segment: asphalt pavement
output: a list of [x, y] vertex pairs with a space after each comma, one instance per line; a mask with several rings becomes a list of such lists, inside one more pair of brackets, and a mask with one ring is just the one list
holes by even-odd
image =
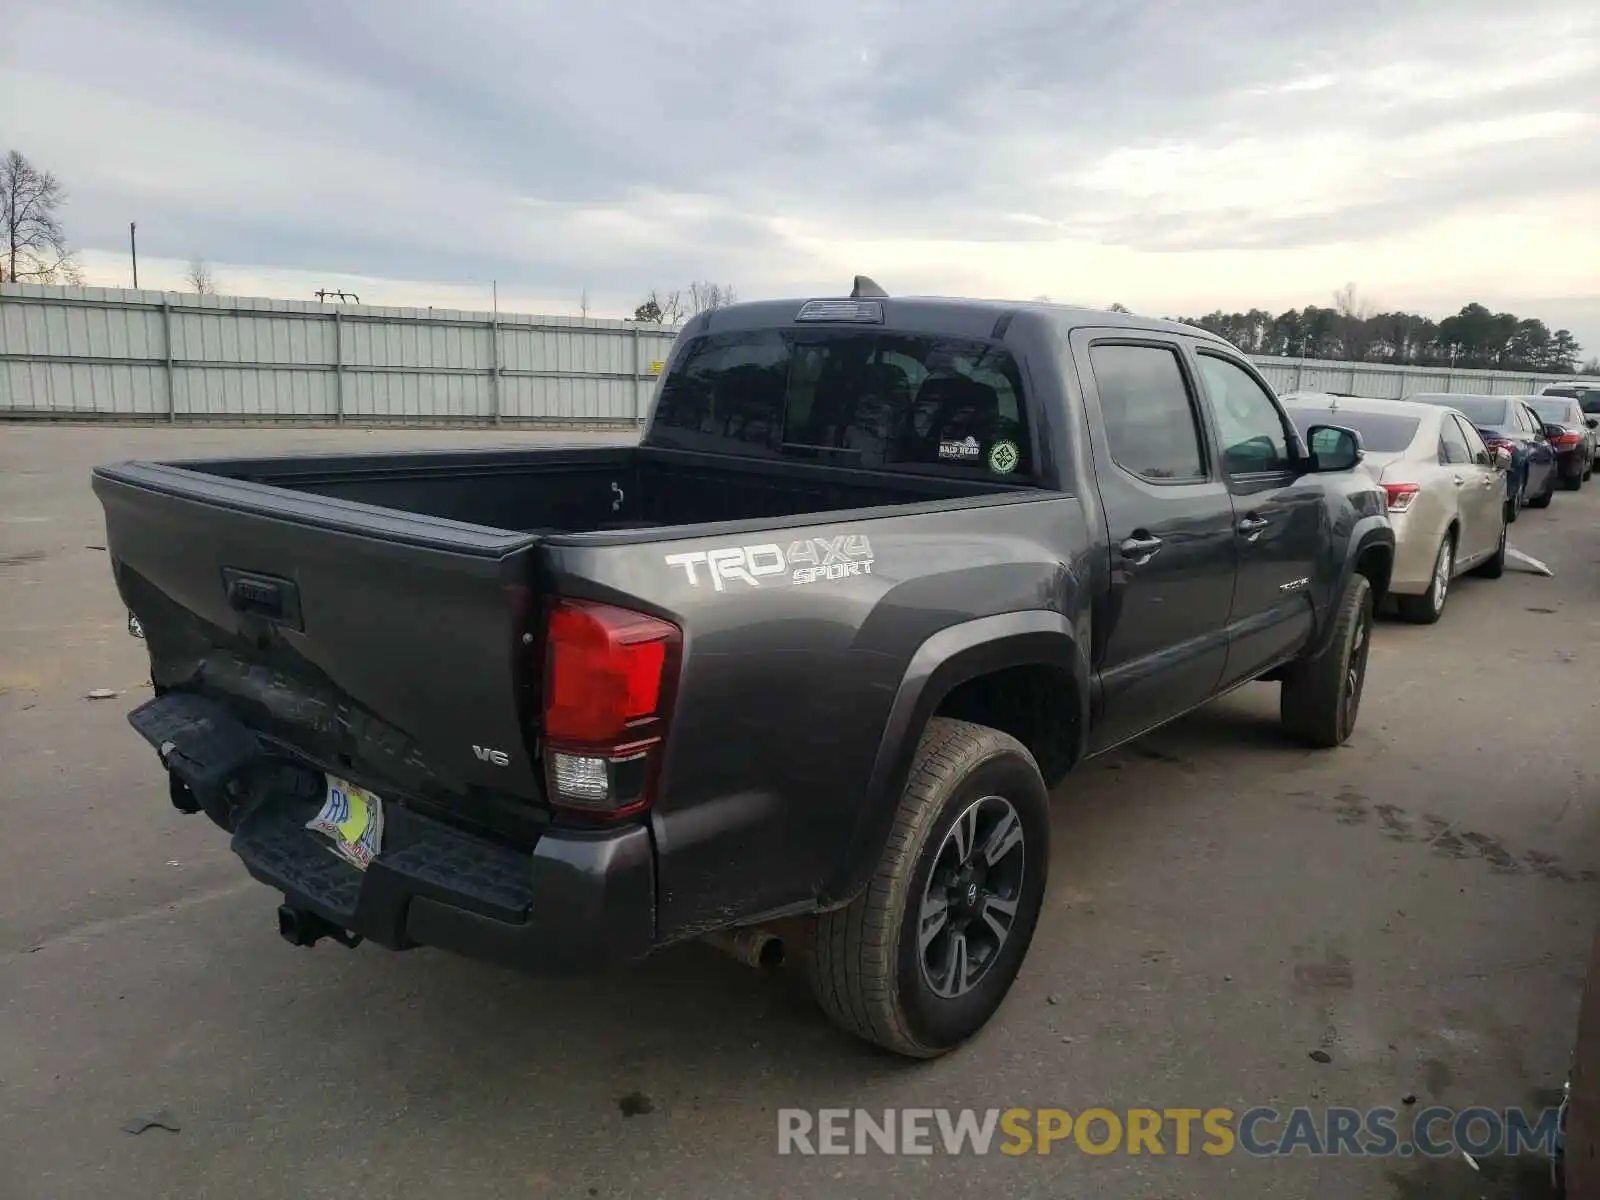
[[113, 589], [88, 471], [95, 461], [302, 449], [550, 441], [533, 433], [0, 426], [0, 1200], [424, 1198], [870, 1196], [1421, 1198], [1547, 1196], [1536, 1159], [1405, 1158], [1085, 1153], [1065, 1141], [1048, 1156], [779, 1156], [776, 1113], [782, 1108], [1152, 1108], [1544, 1106], [1561, 1084], [1598, 905], [1600, 813], [1588, 760], [1600, 690], [1600, 482], [1519, 519], [1511, 543], [1555, 570], [1458, 581], [1438, 627], [1379, 624], [1358, 730], [1344, 749], [1306, 753], [1277, 733], [1275, 687], [1256, 684], [1073, 775], [1055, 794], [1051, 894], [1024, 972], [992, 1025], [968, 1047], [934, 1063], [908, 1064], [856, 1043], [824, 1021], [795, 975], [753, 971], [697, 944], [601, 979], [545, 982], [433, 952], [289, 948], [275, 933], [275, 894], [246, 878], [218, 829], [171, 809], [158, 765], [124, 718], [148, 694], [146, 662]]

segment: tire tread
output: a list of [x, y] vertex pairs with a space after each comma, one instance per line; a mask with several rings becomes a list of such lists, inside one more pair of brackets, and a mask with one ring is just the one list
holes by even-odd
[[864, 1039], [908, 1057], [932, 1058], [945, 1050], [921, 1044], [911, 1029], [896, 996], [897, 953], [905, 890], [917, 866], [918, 856], [951, 785], [986, 760], [1003, 753], [1019, 754], [1032, 764], [1032, 756], [1020, 742], [999, 730], [937, 716], [925, 728], [878, 867], [864, 891], [845, 907], [816, 915], [810, 923], [807, 971], [816, 1000], [837, 1024]]

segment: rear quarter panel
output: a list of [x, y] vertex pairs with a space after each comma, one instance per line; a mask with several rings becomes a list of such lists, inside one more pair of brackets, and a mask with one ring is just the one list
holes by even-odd
[[[731, 537], [664, 540], [625, 546], [584, 546], [582, 538], [558, 539], [544, 547], [560, 593], [647, 607], [684, 630], [683, 664], [663, 771], [651, 820], [659, 861], [658, 932], [663, 941], [677, 940], [752, 915], [804, 904], [815, 897], [853, 839], [894, 700], [916, 652], [934, 633], [992, 614], [1044, 611], [1074, 622], [1077, 645], [1088, 646], [1088, 605], [1081, 601], [1096, 570], [1089, 554], [1064, 556], [1061, 548], [1091, 545], [1085, 508], [1075, 496], [1039, 490], [920, 513], [855, 514], [841, 521], [782, 521], [743, 526]], [[712, 576], [705, 563], [669, 559], [743, 547], [766, 547], [741, 560], [771, 572], [748, 579]], [[824, 567], [832, 557], [838, 578], [814, 577], [813, 557]]]

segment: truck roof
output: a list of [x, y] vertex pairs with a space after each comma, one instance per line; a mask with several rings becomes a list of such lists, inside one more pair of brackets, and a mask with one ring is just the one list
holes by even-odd
[[684, 329], [694, 334], [775, 327], [851, 326], [854, 321], [797, 321], [803, 307], [813, 302], [882, 304], [884, 317], [881, 328], [905, 329], [977, 338], [997, 338], [1012, 317], [1024, 311], [1053, 322], [1063, 331], [1081, 327], [1116, 328], [1138, 331], [1185, 334], [1235, 349], [1226, 339], [1202, 328], [1167, 320], [1105, 310], [1043, 302], [923, 296], [890, 297], [864, 296], [854, 300], [849, 297], [809, 297], [743, 302], [711, 310], [691, 319]]

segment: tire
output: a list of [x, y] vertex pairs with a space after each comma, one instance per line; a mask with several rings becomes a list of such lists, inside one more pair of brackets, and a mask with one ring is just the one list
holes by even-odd
[[1515, 523], [1518, 518], [1526, 496], [1526, 479], [1505, 502], [1506, 524]]
[[[930, 1059], [956, 1048], [984, 1027], [1008, 993], [1028, 948], [1045, 895], [1049, 852], [1048, 793], [1034, 758], [1017, 740], [996, 730], [965, 722], [935, 717], [923, 732], [887, 844], [869, 885], [848, 906], [811, 918], [803, 957], [816, 1001], [837, 1025], [860, 1038], [906, 1057]], [[970, 862], [1009, 819], [1021, 835], [1008, 850], [974, 881], [951, 880], [960, 847], [957, 826], [966, 831]], [[924, 913], [933, 911], [941, 888], [954, 895], [925, 951], [920, 935]], [[1003, 939], [984, 918], [989, 911], [986, 896], [1016, 905]], [[964, 992], [941, 995], [937, 984], [950, 985], [959, 964], [971, 969], [978, 954], [984, 955]], [[958, 935], [967, 958], [955, 957]], [[978, 913], [968, 906], [974, 893], [977, 885]]]
[[1491, 557], [1473, 569], [1473, 574], [1487, 579], [1498, 579], [1503, 575], [1507, 557], [1507, 549], [1508, 537], [1506, 528], [1503, 526], [1496, 551]]
[[1543, 495], [1536, 498], [1530, 498], [1525, 501], [1526, 507], [1533, 509], [1545, 509], [1550, 506], [1556, 491], [1557, 483], [1553, 474], [1549, 486]]
[[1296, 664], [1282, 682], [1280, 705], [1282, 723], [1291, 734], [1315, 748], [1334, 748], [1344, 743], [1352, 733], [1358, 713], [1370, 650], [1374, 605], [1370, 583], [1363, 575], [1353, 574], [1333, 612], [1334, 628], [1329, 643], [1318, 656]]
[[1564, 490], [1577, 492], [1581, 489], [1585, 478], [1585, 473], [1581, 469], [1569, 474], [1563, 474], [1561, 478], [1561, 485]]
[[1396, 597], [1398, 611], [1403, 619], [1413, 624], [1434, 624], [1441, 618], [1454, 574], [1455, 533], [1446, 533], [1437, 552], [1433, 574], [1428, 590], [1420, 596], [1402, 595]]

